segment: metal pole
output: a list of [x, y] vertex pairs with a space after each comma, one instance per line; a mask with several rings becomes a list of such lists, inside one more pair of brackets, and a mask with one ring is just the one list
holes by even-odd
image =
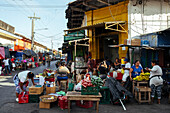
[[32, 39], [31, 46], [31, 50], [33, 50], [34, 44], [34, 19], [32, 19], [32, 32], [31, 41]]

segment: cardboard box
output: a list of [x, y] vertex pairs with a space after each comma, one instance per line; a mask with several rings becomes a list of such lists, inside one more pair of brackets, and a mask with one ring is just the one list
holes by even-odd
[[56, 86], [52, 87], [47, 87], [46, 85], [46, 94], [55, 93], [56, 93]]
[[38, 87], [32, 86], [29, 88], [29, 94], [42, 94], [43, 90], [43, 85], [42, 87]]
[[134, 46], [141, 46], [141, 39], [132, 39], [131, 41], [131, 45]]
[[131, 40], [129, 39], [125, 39], [124, 41], [124, 45], [131, 45]]
[[50, 103], [41, 102], [40, 100], [39, 104], [39, 108], [50, 109]]

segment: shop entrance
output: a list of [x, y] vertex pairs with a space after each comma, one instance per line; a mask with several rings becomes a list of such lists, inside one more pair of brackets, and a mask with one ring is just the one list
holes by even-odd
[[100, 50], [100, 54], [101, 58], [99, 59], [105, 59], [106, 57], [113, 62], [114, 62], [117, 57], [119, 57], [118, 52], [119, 48], [118, 47], [116, 48], [110, 47], [108, 46], [114, 45], [118, 45], [119, 43], [118, 39], [118, 35], [109, 35], [111, 36], [106, 36], [100, 37], [99, 41], [100, 43], [99, 44]]

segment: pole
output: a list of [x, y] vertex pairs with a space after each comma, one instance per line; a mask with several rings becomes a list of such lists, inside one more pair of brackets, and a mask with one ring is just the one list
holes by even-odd
[[31, 38], [31, 50], [33, 50], [34, 44], [34, 27], [35, 23], [34, 25], [34, 19], [32, 19], [32, 31], [31, 35], [32, 33]]
[[31, 39], [32, 40], [31, 43], [31, 50], [33, 50], [34, 46], [34, 32], [35, 34], [34, 29], [34, 25], [35, 27], [34, 21], [38, 19], [40, 19], [40, 17], [36, 17], [35, 14], [35, 12], [33, 17], [27, 17], [30, 18], [32, 21], [32, 26]]

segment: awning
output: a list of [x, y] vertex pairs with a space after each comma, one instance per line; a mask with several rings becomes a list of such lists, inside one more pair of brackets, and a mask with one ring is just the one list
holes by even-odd
[[[66, 30], [64, 30], [64, 32], [68, 31], [69, 32], [78, 31], [87, 29], [91, 29], [99, 27], [105, 27], [105, 29], [116, 30], [114, 31], [124, 32], [128, 32], [121, 26], [123, 25], [127, 22], [123, 21], [114, 21], [112, 22], [104, 22], [92, 25], [80, 27]], [[116, 26], [116, 29], [110, 28], [114, 26], [115, 26]], [[119, 25], [120, 27], [123, 29], [119, 29]]]
[[36, 53], [32, 50], [24, 50], [23, 53], [28, 56], [36, 56]]
[[4, 47], [0, 47], [0, 58], [3, 59], [5, 58], [5, 54]]

